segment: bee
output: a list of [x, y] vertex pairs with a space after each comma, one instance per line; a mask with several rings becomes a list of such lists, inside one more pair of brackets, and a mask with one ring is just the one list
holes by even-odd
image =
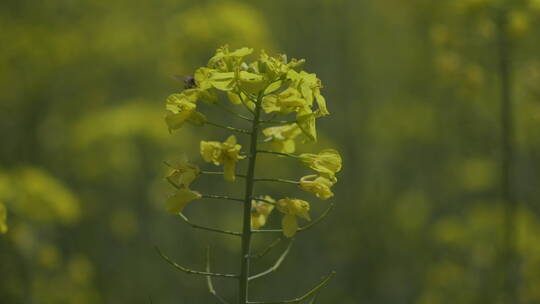
[[178, 80], [183, 81], [184, 85], [184, 89], [189, 89], [198, 87], [197, 86], [194, 77], [190, 75], [184, 76], [177, 75], [173, 75], [174, 78]]

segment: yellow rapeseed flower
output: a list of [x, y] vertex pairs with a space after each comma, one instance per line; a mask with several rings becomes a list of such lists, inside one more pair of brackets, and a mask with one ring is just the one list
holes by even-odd
[[297, 199], [288, 198], [284, 198], [279, 200], [276, 205], [277, 209], [284, 214], [282, 221], [283, 234], [287, 237], [291, 237], [295, 235], [298, 228], [297, 217], [301, 217], [309, 221], [311, 220], [308, 213], [310, 209], [309, 203], [303, 200]]
[[[268, 217], [274, 208], [274, 205], [270, 204], [266, 202], [255, 199], [256, 200], [252, 200], [251, 219], [251, 225], [252, 229], [258, 229], [266, 224]], [[269, 196], [264, 196], [263, 199], [270, 202], [275, 202], [275, 200]]]
[[302, 163], [308, 167], [318, 172], [322, 176], [327, 178], [331, 180], [335, 180], [335, 174], [341, 170], [342, 166], [342, 160], [339, 152], [333, 149], [325, 149], [318, 154], [306, 153], [300, 154], [299, 157]]
[[245, 47], [238, 49], [234, 51], [229, 51], [228, 45], [224, 45], [216, 50], [215, 55], [209, 60], [208, 65], [209, 68], [215, 69], [221, 72], [231, 72], [235, 70], [235, 68], [239, 66], [245, 56], [247, 56], [253, 52], [253, 49]]
[[203, 197], [197, 192], [193, 191], [188, 188], [183, 188], [177, 190], [173, 195], [169, 197], [167, 201], [166, 208], [169, 213], [176, 214], [182, 211], [185, 206], [194, 199], [199, 199]]
[[235, 171], [237, 161], [246, 157], [239, 154], [242, 145], [237, 144], [236, 136], [232, 135], [228, 137], [226, 141], [222, 143], [214, 141], [201, 141], [200, 146], [200, 151], [203, 158], [206, 162], [211, 162], [216, 165], [224, 164], [224, 176], [225, 180], [234, 181], [236, 176]]
[[301, 178], [299, 186], [302, 190], [313, 193], [319, 198], [325, 200], [333, 196], [333, 193], [330, 188], [334, 185], [335, 181], [322, 176], [314, 175], [309, 175]]
[[271, 94], [264, 97], [262, 103], [262, 108], [266, 113], [277, 112], [281, 114], [287, 114], [293, 112], [297, 112], [308, 105], [306, 101], [301, 94], [297, 89], [292, 87], [288, 87], [288, 88], [281, 92], [277, 94]]
[[293, 69], [297, 69], [301, 67], [305, 63], [305, 59], [298, 60], [294, 58], [289, 62], [287, 62], [287, 56], [285, 55], [269, 56], [263, 49], [260, 53], [259, 60], [256, 62], [257, 66], [257, 70], [265, 73], [269, 75], [271, 79], [276, 79], [286, 75], [289, 70]]
[[186, 162], [180, 162], [172, 166], [172, 169], [167, 178], [177, 186], [180, 187], [189, 187], [193, 180], [198, 177], [200, 173], [200, 169], [197, 165]]
[[270, 139], [271, 150], [278, 152], [287, 153], [294, 153], [296, 147], [294, 139], [303, 132], [301, 130], [296, 123], [292, 124], [266, 128], [261, 132]]
[[320, 116], [325, 116], [330, 114], [327, 109], [326, 103], [325, 99], [320, 92], [322, 85], [321, 81], [316, 76], [316, 74], [312, 73], [308, 73], [304, 71], [297, 72], [294, 70], [290, 70], [287, 74], [287, 79], [293, 82], [291, 85], [299, 90], [302, 96], [306, 101], [306, 103], [310, 108], [313, 104], [314, 99], [317, 103], [318, 108], [316, 112]]
[[203, 125], [206, 121], [206, 117], [201, 113], [196, 111], [196, 103], [200, 95], [200, 90], [196, 89], [188, 89], [180, 93], [170, 95], [166, 101], [166, 108], [168, 113], [165, 119], [170, 131], [178, 129], [182, 127], [186, 121], [196, 125]]

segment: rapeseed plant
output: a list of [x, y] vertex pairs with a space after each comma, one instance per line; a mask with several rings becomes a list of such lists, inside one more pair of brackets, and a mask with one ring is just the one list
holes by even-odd
[[[246, 57], [252, 54], [253, 50], [246, 47], [231, 51], [226, 45], [217, 50], [206, 66], [197, 69], [192, 77], [185, 77], [185, 90], [171, 95], [166, 100], [167, 115], [165, 120], [171, 132], [189, 124], [200, 126], [209, 125], [247, 136], [249, 140], [246, 150], [233, 134], [223, 141], [200, 141], [200, 153], [204, 161], [217, 166], [224, 166], [222, 171], [202, 171], [197, 165], [186, 162], [169, 164], [170, 172], [166, 180], [177, 189], [168, 199], [166, 207], [167, 211], [178, 216], [192, 227], [242, 237], [240, 272], [236, 274], [226, 274], [211, 272], [208, 262], [206, 271], [191, 270], [176, 263], [160, 253], [171, 265], [187, 273], [206, 276], [209, 290], [221, 303], [229, 303], [215, 291], [211, 277], [223, 277], [237, 279], [239, 283], [237, 303], [299, 303], [308, 299], [314, 300], [316, 293], [328, 283], [335, 272], [330, 273], [322, 282], [303, 295], [295, 299], [277, 302], [253, 302], [248, 300], [248, 285], [250, 281], [266, 275], [278, 268], [287, 255], [294, 236], [301, 231], [305, 231], [325, 218], [333, 207], [332, 203], [316, 220], [311, 221], [310, 203], [304, 200], [286, 196], [276, 199], [266, 195], [254, 196], [254, 184], [258, 182], [276, 182], [293, 184], [323, 200], [333, 197], [332, 187], [337, 181], [336, 175], [342, 168], [341, 156], [336, 150], [327, 149], [315, 154], [311, 153], [295, 154], [297, 142], [317, 142], [316, 120], [330, 114], [325, 99], [321, 93], [322, 84], [316, 75], [302, 70], [303, 60], [288, 60], [286, 55], [270, 56], [262, 50], [256, 61], [246, 62]], [[184, 207], [192, 201], [204, 198], [241, 201], [244, 205], [242, 221], [243, 227], [241, 232], [228, 231], [204, 226], [193, 223], [182, 213]], [[253, 235], [259, 233], [279, 233], [290, 239], [289, 245], [271, 268], [258, 274], [250, 275], [251, 243]], [[290, 157], [316, 172], [302, 177], [298, 181], [278, 178], [256, 178], [255, 173], [257, 154], [274, 154], [277, 160], [282, 157]], [[191, 183], [202, 175], [222, 175], [227, 182], [245, 181], [244, 198], [234, 198], [226, 195], [202, 194], [189, 188]], [[200, 102], [208, 104], [251, 124], [251, 129], [242, 129], [213, 122], [198, 110]], [[274, 210], [282, 214], [281, 229], [263, 229]], [[243, 107], [248, 116], [242, 114], [219, 102], [222, 96], [227, 98], [233, 107]], [[237, 174], [237, 163], [244, 160], [248, 162], [247, 173]], [[298, 218], [311, 222], [304, 226], [299, 225]], [[265, 253], [278, 243], [274, 242], [266, 249]], [[261, 134], [267, 138], [262, 141], [258, 140]]]

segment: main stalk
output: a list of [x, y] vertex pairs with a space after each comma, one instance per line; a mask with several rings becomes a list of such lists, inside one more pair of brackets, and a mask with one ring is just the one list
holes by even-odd
[[258, 132], [260, 120], [260, 114], [262, 94], [259, 94], [256, 103], [252, 125], [250, 141], [249, 162], [246, 178], [246, 183], [243, 218], [242, 241], [241, 268], [239, 283], [239, 304], [246, 304], [248, 300], [248, 282], [250, 261], [251, 235], [251, 200], [253, 195], [255, 166], [256, 162], [257, 148]]

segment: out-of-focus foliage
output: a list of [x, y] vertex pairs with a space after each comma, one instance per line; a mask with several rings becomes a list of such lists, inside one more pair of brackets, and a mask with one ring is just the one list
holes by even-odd
[[[0, 303], [146, 303], [149, 295], [155, 303], [212, 303], [201, 281], [187, 279], [164, 264], [152, 249], [156, 243], [198, 268], [204, 267], [203, 247], [225, 248], [215, 253], [216, 270], [235, 271], [238, 242], [233, 239], [217, 239], [204, 232], [195, 233], [162, 212], [168, 190], [162, 179], [168, 168], [161, 163], [197, 154], [196, 138], [225, 138], [224, 133], [190, 126], [170, 136], [163, 121], [162, 102], [169, 92], [178, 91], [183, 84], [169, 76], [183, 75], [204, 64], [216, 47], [228, 42], [232, 48], [248, 45], [307, 58], [307, 69], [318, 71], [332, 114], [341, 119], [322, 121], [318, 126], [319, 146], [339, 148], [346, 164], [331, 200], [338, 204], [327, 222], [299, 240], [288, 262], [296, 266], [280, 268], [280, 280], [268, 277], [252, 285], [254, 298], [274, 290], [294, 297], [315, 283], [306, 279], [320, 275], [332, 264], [338, 272], [336, 279], [317, 299], [322, 303], [499, 303], [503, 275], [500, 265], [502, 209], [500, 199], [500, 108], [496, 13], [502, 8], [509, 11], [514, 114], [516, 127], [514, 182], [520, 206], [518, 216], [518, 284], [522, 303], [538, 303], [540, 278], [538, 259], [540, 156], [540, 81], [539, 34], [540, 2], [484, 0], [434, 1], [365, 0], [255, 1], [214, 0], [112, 1], [49, 1], [9, 0], [0, 2], [0, 204], [6, 206], [8, 231], [0, 236]], [[217, 202], [209, 202], [188, 210], [194, 220], [238, 229], [236, 210], [229, 211]], [[261, 159], [267, 176], [294, 176], [302, 169], [293, 165], [277, 167]], [[198, 186], [235, 194], [242, 190], [211, 180]], [[277, 198], [282, 188], [267, 186], [266, 192]], [[274, 148], [292, 149], [286, 138]], [[225, 287], [233, 295], [236, 285]]]

